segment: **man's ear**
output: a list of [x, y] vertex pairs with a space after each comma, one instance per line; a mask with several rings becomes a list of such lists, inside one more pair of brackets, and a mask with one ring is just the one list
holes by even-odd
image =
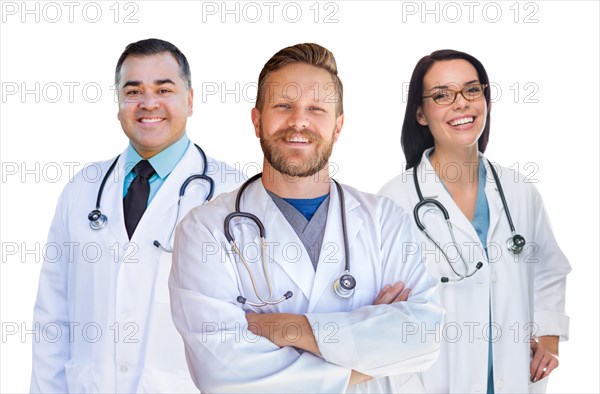
[[251, 113], [251, 117], [253, 125], [255, 129], [255, 134], [257, 138], [260, 138], [260, 111], [256, 108], [252, 108]]
[[188, 117], [192, 115], [193, 113], [193, 88], [190, 88], [189, 92], [188, 93]]
[[338, 116], [336, 120], [336, 126], [334, 136], [334, 141], [337, 142], [338, 137], [341, 132], [344, 122], [344, 114], [342, 114]]

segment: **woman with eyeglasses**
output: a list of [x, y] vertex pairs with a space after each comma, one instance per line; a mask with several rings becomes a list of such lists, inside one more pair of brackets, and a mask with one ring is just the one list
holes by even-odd
[[428, 332], [420, 333], [423, 340], [441, 340], [441, 353], [434, 365], [421, 375], [426, 391], [444, 393], [545, 392], [547, 377], [558, 365], [558, 342], [568, 338], [569, 319], [565, 312], [566, 275], [570, 272], [570, 265], [555, 240], [538, 191], [517, 172], [492, 164], [484, 156], [490, 132], [490, 93], [488, 76], [482, 64], [471, 55], [453, 50], [440, 50], [422, 58], [415, 67], [410, 84], [401, 140], [407, 163], [405, 172], [385, 185], [380, 192], [413, 214], [413, 221], [419, 242], [406, 246], [407, 253], [421, 253], [430, 274], [440, 279], [438, 291], [447, 316], [439, 334]]

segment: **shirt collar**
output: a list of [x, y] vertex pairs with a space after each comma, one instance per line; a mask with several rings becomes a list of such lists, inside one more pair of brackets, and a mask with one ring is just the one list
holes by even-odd
[[[148, 160], [156, 172], [157, 175], [162, 179], [166, 178], [172, 171], [183, 156], [189, 145], [190, 141], [185, 132], [179, 140], [149, 159]], [[125, 168], [128, 169], [127, 173], [129, 173], [137, 163], [143, 159], [134, 148], [130, 142], [126, 152], [126, 163]]]

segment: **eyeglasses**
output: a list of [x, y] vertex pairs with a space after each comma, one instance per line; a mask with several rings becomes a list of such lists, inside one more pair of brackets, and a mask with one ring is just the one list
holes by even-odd
[[440, 105], [445, 106], [453, 104], [456, 100], [459, 93], [468, 101], [471, 102], [476, 100], [483, 96], [485, 88], [490, 85], [485, 84], [469, 84], [464, 86], [461, 90], [448, 89], [447, 87], [432, 89], [435, 90], [431, 95], [421, 97], [424, 99], [427, 98], [432, 98], [434, 102]]

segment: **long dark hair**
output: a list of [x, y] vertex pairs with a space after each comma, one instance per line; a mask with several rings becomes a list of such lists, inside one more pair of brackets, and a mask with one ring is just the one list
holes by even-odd
[[[435, 51], [419, 60], [413, 72], [410, 82], [405, 116], [402, 128], [401, 139], [401, 144], [407, 162], [406, 169], [409, 169], [417, 165], [421, 160], [423, 152], [427, 149], [434, 146], [434, 140], [428, 126], [420, 125], [417, 121], [417, 111], [422, 102], [424, 86], [423, 81], [425, 75], [435, 62], [442, 61], [460, 59], [467, 61], [476, 69], [480, 83], [489, 85], [489, 79], [486, 71], [481, 62], [474, 57], [466, 53], [454, 50], [446, 50]], [[486, 122], [483, 132], [478, 141], [478, 147], [480, 152], [484, 153], [489, 139], [490, 125], [490, 109], [491, 99], [489, 87], [483, 91], [488, 107]]]

